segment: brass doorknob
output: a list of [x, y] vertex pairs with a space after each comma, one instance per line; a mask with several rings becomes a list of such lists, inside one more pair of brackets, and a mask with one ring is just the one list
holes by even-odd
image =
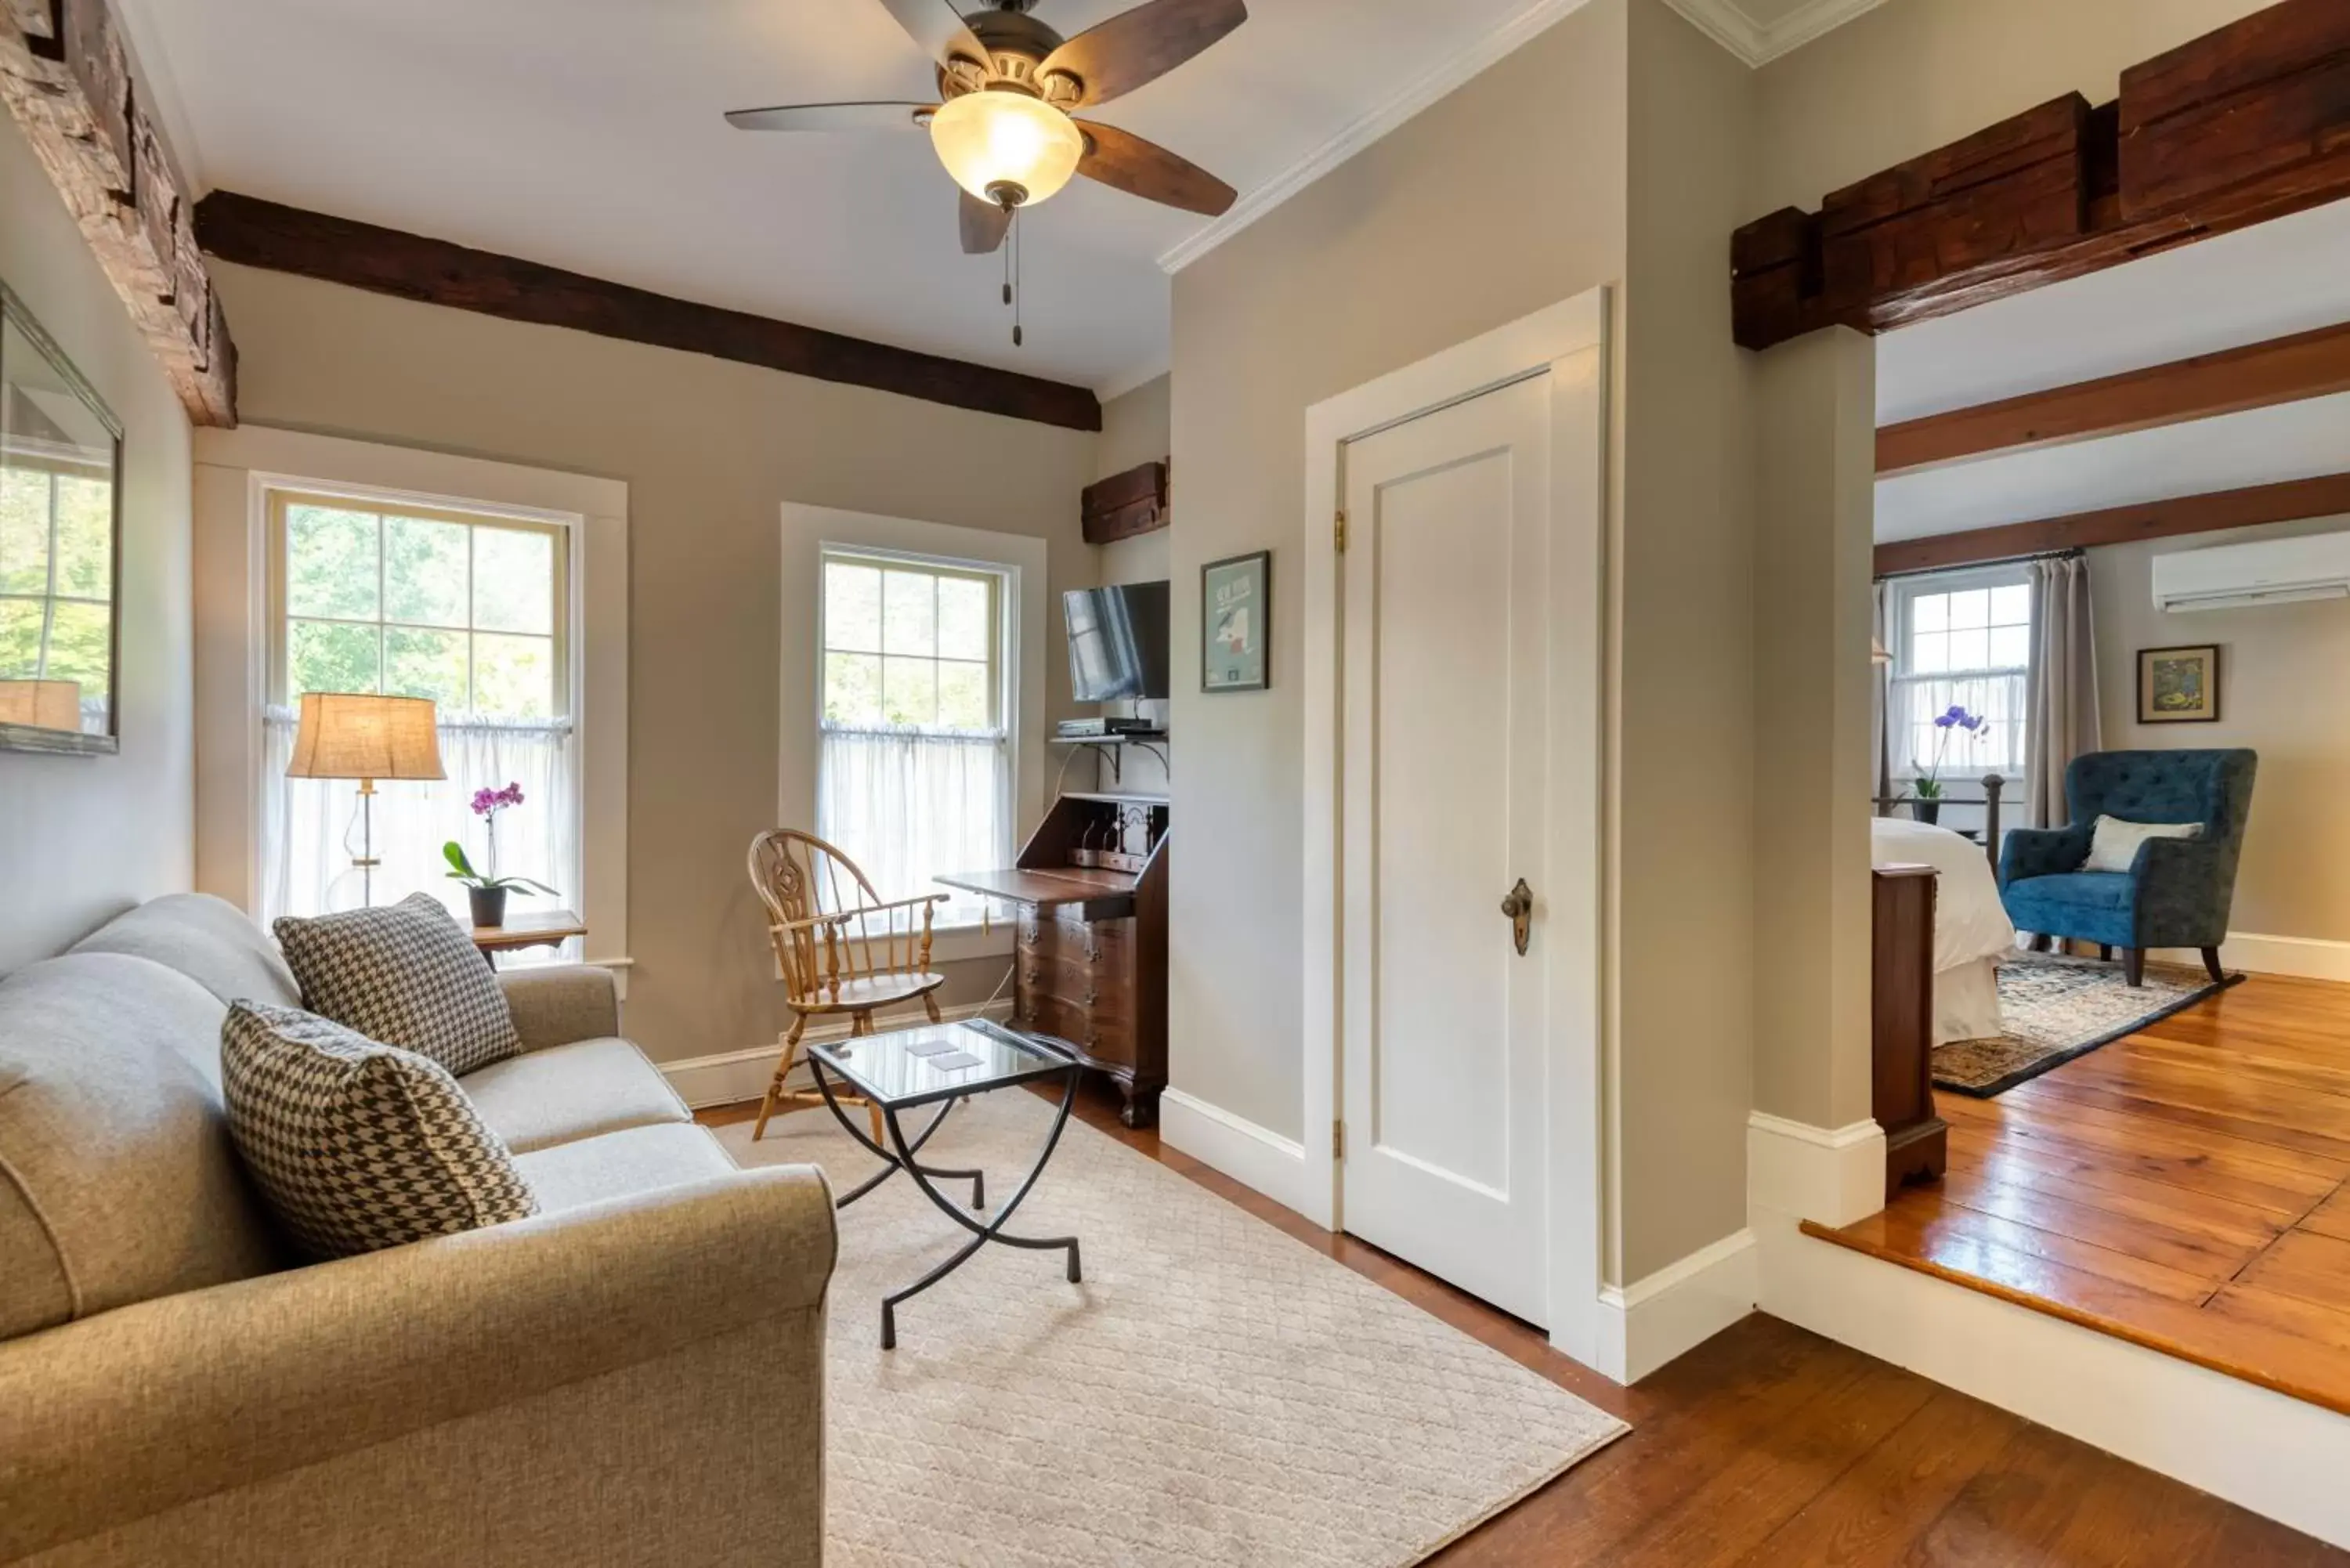
[[1526, 881], [1522, 877], [1501, 903], [1501, 911], [1513, 921], [1515, 950], [1523, 957], [1528, 950], [1531, 918], [1534, 908], [1534, 896]]

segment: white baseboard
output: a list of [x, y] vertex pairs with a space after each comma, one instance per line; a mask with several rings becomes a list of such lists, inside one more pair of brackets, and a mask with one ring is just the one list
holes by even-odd
[[1626, 1288], [1603, 1287], [1600, 1296], [1598, 1358], [1594, 1368], [1621, 1384], [1637, 1383], [1753, 1312], [1759, 1291], [1758, 1262], [1752, 1231], [1742, 1230]]
[[2316, 1406], [1802, 1233], [1788, 1217], [1757, 1209], [1752, 1224], [1760, 1258], [1762, 1310], [2342, 1547], [2350, 1545], [2350, 1490], [2340, 1483], [2350, 1464], [2350, 1421]]
[[[2220, 950], [2221, 963], [2228, 970], [2350, 983], [2350, 942], [2248, 933], [2231, 933]], [[2178, 961], [2190, 965], [2199, 964], [2199, 955], [2189, 950], [2178, 955]]]
[[[780, 1054], [780, 1040], [734, 1052], [656, 1064], [689, 1106], [696, 1110], [757, 1100], [764, 1096]], [[945, 1021], [953, 1022], [983, 1015], [1000, 1023], [1010, 1019], [1011, 1003], [1000, 1002], [984, 1008], [975, 1003], [941, 1008]], [[803, 1034], [803, 1043], [833, 1041], [848, 1037], [851, 1023], [844, 1018], [821, 1026], [812, 1026]], [[918, 1006], [906, 1015], [880, 1015], [876, 1023], [882, 1029], [911, 1026], [926, 1021]], [[804, 1066], [795, 1071], [794, 1086], [813, 1087]]]
[[1860, 1121], [1838, 1129], [1820, 1128], [1756, 1111], [1750, 1115], [1748, 1142], [1748, 1189], [1750, 1204], [1798, 1220], [1810, 1219], [1835, 1228], [1852, 1223], [1880, 1210], [1884, 1205], [1886, 1155], [1884, 1134], [1874, 1121]]
[[1159, 1103], [1160, 1141], [1296, 1211], [1311, 1216], [1318, 1208], [1305, 1200], [1306, 1165], [1303, 1145], [1172, 1087], [1163, 1091]]

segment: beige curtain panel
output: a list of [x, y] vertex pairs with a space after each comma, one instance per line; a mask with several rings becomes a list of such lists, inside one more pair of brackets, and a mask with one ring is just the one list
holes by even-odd
[[2101, 729], [2088, 560], [2084, 556], [2043, 558], [2033, 563], [2033, 658], [2028, 680], [2025, 795], [2026, 825], [2034, 827], [2060, 826], [2070, 820], [2064, 785], [2066, 768], [2076, 756], [2101, 749]]

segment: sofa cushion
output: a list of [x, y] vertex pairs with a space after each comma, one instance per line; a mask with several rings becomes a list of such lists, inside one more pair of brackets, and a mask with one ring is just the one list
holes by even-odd
[[283, 1262], [265, 1210], [248, 1185], [223, 1117], [216, 1057], [223, 1005], [194, 981], [140, 957], [85, 952], [36, 963], [0, 981], [0, 1339], [138, 1302], [268, 1272]]
[[2007, 893], [2019, 900], [2036, 900], [2092, 909], [2120, 911], [2131, 909], [2135, 882], [2124, 873], [2081, 872], [2022, 879], [2010, 884]]
[[420, 892], [396, 905], [304, 919], [282, 917], [272, 927], [302, 991], [304, 1007], [369, 1039], [425, 1055], [454, 1074], [464, 1075], [516, 1054], [521, 1046], [504, 995], [486, 961], [442, 906]]
[[190, 978], [224, 1003], [245, 999], [286, 1006], [299, 1005], [299, 986], [269, 937], [238, 908], [213, 896], [193, 893], [168, 895], [152, 900], [115, 919], [76, 944], [71, 951], [120, 953], [151, 960]]
[[238, 1149], [276, 1215], [303, 1251], [317, 1258], [343, 1257], [520, 1219], [537, 1212], [536, 1199], [501, 1141], [484, 1126], [448, 1070], [421, 1054], [371, 1041], [326, 1019], [296, 1010], [241, 1002], [231, 1005], [223, 1030], [223, 1073], [229, 1125]]
[[518, 1157], [515, 1163], [548, 1212], [556, 1211], [665, 1187], [703, 1180], [740, 1170], [712, 1133], [701, 1127], [687, 1123], [633, 1128], [568, 1143]]
[[660, 1073], [636, 1046], [622, 1039], [606, 1038], [560, 1045], [513, 1057], [462, 1077], [460, 1083], [484, 1122], [517, 1154], [629, 1127], [690, 1121], [691, 1112]]

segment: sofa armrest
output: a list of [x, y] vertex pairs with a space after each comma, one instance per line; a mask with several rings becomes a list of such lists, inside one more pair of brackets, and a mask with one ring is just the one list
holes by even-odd
[[565, 965], [500, 972], [498, 978], [525, 1053], [584, 1041], [620, 1036], [621, 1029], [617, 985], [610, 970], [583, 965]]
[[0, 1345], [0, 1542], [3, 1563], [164, 1511], [657, 1358], [775, 1317], [819, 1312], [837, 1254], [831, 1192], [814, 1167], [768, 1168], [134, 1304]]
[[2079, 870], [2089, 851], [2088, 830], [2075, 826], [2054, 829], [2014, 828], [2005, 834], [2001, 854], [1998, 881], [2002, 890], [2012, 882], [2043, 876], [2066, 874]]

